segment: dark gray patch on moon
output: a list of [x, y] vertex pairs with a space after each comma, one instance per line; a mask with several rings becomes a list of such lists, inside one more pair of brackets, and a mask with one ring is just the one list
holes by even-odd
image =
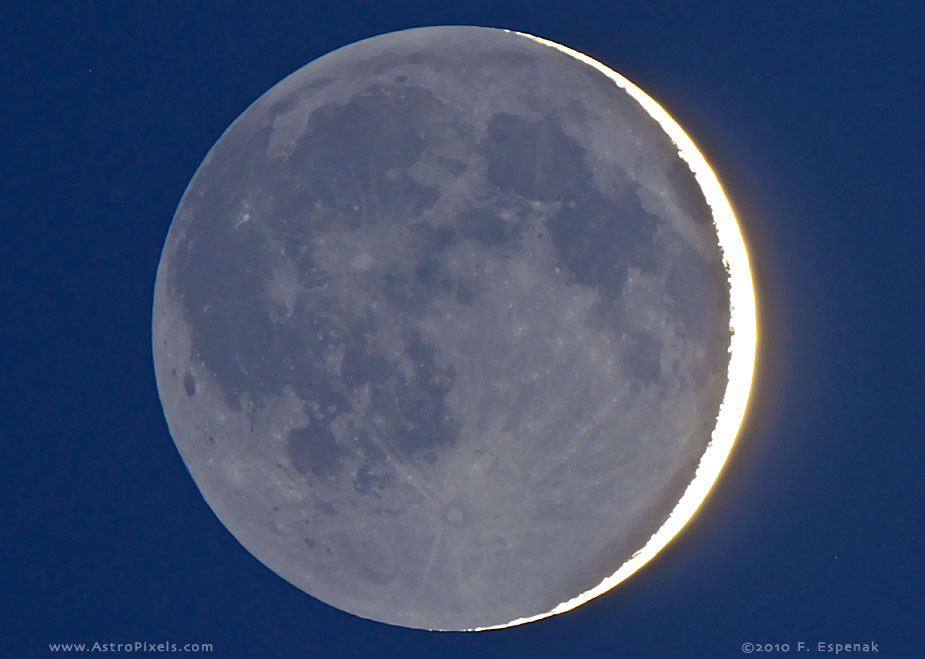
[[194, 396], [196, 388], [195, 379], [191, 374], [187, 373], [184, 377], [183, 384], [184, 390], [187, 396]]
[[335, 607], [372, 619], [410, 627], [456, 629], [495, 625], [542, 613], [596, 585], [642, 547], [674, 507], [706, 447], [726, 384], [729, 314], [728, 284], [709, 208], [675, 145], [629, 96], [603, 75], [571, 57], [520, 35], [482, 28], [422, 28], [370, 39], [334, 52], [289, 76], [250, 106], [213, 147], [185, 192], [166, 240], [155, 288], [153, 339], [158, 386], [171, 434], [196, 483], [219, 518], [248, 550], [291, 583]]

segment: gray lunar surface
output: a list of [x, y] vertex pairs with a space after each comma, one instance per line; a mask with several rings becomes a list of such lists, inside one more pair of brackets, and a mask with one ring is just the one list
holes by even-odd
[[242, 545], [279, 576], [331, 606], [385, 623], [426, 629], [468, 629], [539, 614], [589, 589], [619, 568], [661, 526], [687, 486], [710, 438], [727, 380], [730, 290], [709, 207], [677, 148], [635, 101], [603, 74], [569, 55], [521, 35], [487, 28], [447, 27], [408, 30], [358, 42], [314, 61], [277, 84], [240, 115], [210, 151], [186, 190], [169, 230], [157, 274], [153, 312], [154, 361], [159, 395], [177, 448], [207, 503]]

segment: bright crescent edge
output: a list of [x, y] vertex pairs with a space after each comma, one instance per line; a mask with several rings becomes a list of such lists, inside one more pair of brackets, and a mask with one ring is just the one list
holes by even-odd
[[480, 631], [510, 627], [534, 621], [571, 610], [606, 592], [633, 574], [664, 548], [691, 518], [705, 499], [728, 457], [743, 419], [753, 376], [757, 342], [756, 304], [746, 249], [731, 207], [714, 173], [691, 140], [665, 110], [630, 81], [601, 63], [583, 54], [551, 41], [520, 32], [505, 30], [558, 50], [596, 69], [611, 79], [637, 101], [650, 116], [655, 119], [677, 147], [680, 156], [690, 167], [711, 209], [724, 262], [729, 274], [730, 296], [730, 339], [727, 388], [719, 409], [710, 443], [700, 460], [693, 479], [664, 523], [637, 552], [615, 572], [596, 586], [558, 605], [547, 612], [497, 625], [473, 628], [466, 631]]

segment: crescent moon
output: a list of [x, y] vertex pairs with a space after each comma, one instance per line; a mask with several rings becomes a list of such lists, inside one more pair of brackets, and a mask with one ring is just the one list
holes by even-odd
[[626, 78], [576, 50], [525, 33], [474, 27], [417, 28], [364, 40], [323, 57], [281, 81], [238, 117], [207, 155], [182, 198], [165, 243], [155, 286], [152, 339], [158, 390], [174, 442], [204, 498], [228, 530], [258, 559], [297, 588], [350, 613], [393, 624], [430, 629], [481, 630], [519, 625], [573, 609], [621, 583], [664, 548], [703, 503], [732, 449], [746, 410], [757, 346], [756, 306], [746, 247], [729, 202], [707, 161], [668, 113]]

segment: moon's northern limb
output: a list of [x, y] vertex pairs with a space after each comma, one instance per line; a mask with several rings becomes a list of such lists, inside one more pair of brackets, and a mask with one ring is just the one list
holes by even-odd
[[249, 108], [214, 146], [185, 193], [164, 248], [155, 295], [154, 343], [159, 392], [178, 448], [208, 503], [246, 548], [287, 580], [331, 604], [362, 616], [413, 627], [456, 629], [491, 626], [541, 614], [597, 585], [641, 548], [673, 510], [705, 451], [724, 391], [730, 338], [729, 289], [710, 209], [673, 143], [631, 97], [585, 64], [535, 41], [500, 31], [471, 28], [429, 28], [368, 40], [329, 55], [290, 76]]

